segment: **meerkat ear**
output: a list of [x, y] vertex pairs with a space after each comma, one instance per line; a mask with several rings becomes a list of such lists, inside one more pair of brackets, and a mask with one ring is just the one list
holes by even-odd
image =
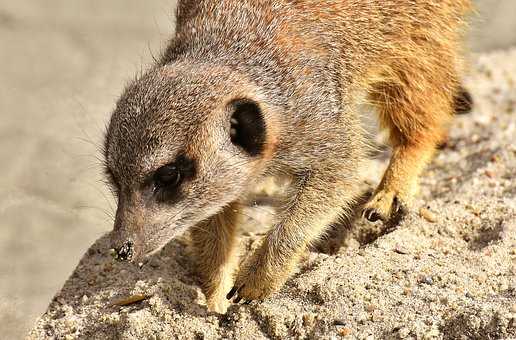
[[230, 134], [231, 142], [235, 145], [241, 148], [251, 156], [257, 156], [262, 153], [265, 145], [266, 133], [266, 125], [259, 104], [253, 101], [246, 99], [241, 99], [233, 101], [230, 105], [231, 117]]

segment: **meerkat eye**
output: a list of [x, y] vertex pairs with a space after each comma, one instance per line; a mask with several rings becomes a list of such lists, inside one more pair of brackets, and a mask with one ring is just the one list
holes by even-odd
[[176, 188], [182, 180], [182, 176], [178, 168], [175, 164], [170, 164], [164, 166], [160, 168], [155, 172], [154, 177], [155, 189], [164, 189], [162, 188], [171, 189]]
[[233, 144], [240, 147], [252, 156], [257, 156], [262, 152], [265, 144], [266, 130], [265, 122], [261, 110], [257, 103], [246, 99], [233, 101], [230, 105], [232, 112], [230, 130], [230, 139]]
[[163, 166], [154, 172], [152, 176], [153, 188], [154, 193], [158, 195], [157, 198], [161, 201], [170, 201], [176, 199], [180, 193], [178, 189], [183, 182], [194, 177], [195, 173], [195, 162], [191, 159], [184, 155], [180, 155], [174, 162]]

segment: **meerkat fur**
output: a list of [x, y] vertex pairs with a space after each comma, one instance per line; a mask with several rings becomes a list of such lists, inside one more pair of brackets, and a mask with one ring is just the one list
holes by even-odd
[[[120, 259], [136, 261], [157, 251], [178, 233], [190, 229], [209, 310], [224, 313], [229, 302], [261, 300], [276, 292], [288, 278], [306, 247], [320, 237], [329, 225], [349, 210], [358, 194], [359, 172], [367, 157], [367, 143], [359, 121], [357, 94], [367, 90], [369, 101], [376, 107], [382, 127], [389, 131], [389, 141], [393, 149], [391, 160], [381, 182], [363, 211], [365, 219], [389, 222], [409, 207], [417, 191], [418, 177], [431, 159], [436, 147], [445, 137], [461, 87], [461, 42], [470, 0], [180, 0], [178, 4], [176, 32], [160, 60], [141, 76], [129, 84], [117, 104], [108, 128], [105, 144], [106, 170], [119, 199], [112, 241]], [[237, 230], [242, 202], [253, 186], [266, 176], [289, 176], [292, 180], [287, 201], [278, 213], [277, 222], [263, 238], [261, 246], [237, 268]]]

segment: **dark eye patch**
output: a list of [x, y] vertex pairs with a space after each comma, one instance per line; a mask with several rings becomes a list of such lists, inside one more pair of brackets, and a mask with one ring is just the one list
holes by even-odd
[[168, 165], [164, 166], [159, 169], [155, 172], [154, 177], [155, 187], [159, 189], [162, 188], [172, 188], [178, 186], [182, 180], [182, 175], [177, 166], [173, 164]]
[[192, 178], [195, 174], [195, 164], [191, 159], [181, 154], [174, 162], [161, 167], [155, 171], [152, 177], [154, 189], [153, 189], [159, 201], [169, 201], [177, 199], [180, 193], [180, 186], [184, 181]]

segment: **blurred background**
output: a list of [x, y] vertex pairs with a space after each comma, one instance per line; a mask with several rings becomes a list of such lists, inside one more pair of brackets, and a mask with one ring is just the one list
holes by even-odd
[[[111, 228], [114, 201], [102, 181], [100, 148], [104, 129], [115, 102], [127, 81], [139, 70], [146, 67], [165, 45], [173, 31], [175, 1], [169, 0], [86, 0], [0, 0], [0, 339], [21, 339], [64, 282], [91, 243]], [[516, 0], [477, 0], [479, 15], [473, 19], [473, 30], [468, 38], [472, 52], [482, 52], [516, 45]]]

